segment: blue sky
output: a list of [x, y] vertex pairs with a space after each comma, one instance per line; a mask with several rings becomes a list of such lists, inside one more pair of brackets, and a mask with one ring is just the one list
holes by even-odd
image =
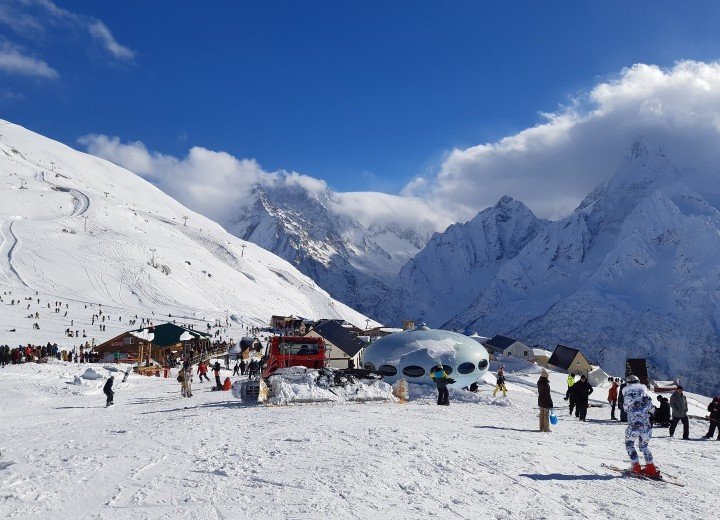
[[[581, 2], [381, 1], [105, 2], [30, 0], [30, 7], [19, 0], [0, 0], [0, 50], [29, 57], [49, 68], [35, 75], [0, 65], [0, 116], [77, 147], [77, 138], [90, 133], [119, 137], [123, 142], [140, 141], [150, 150], [182, 158], [192, 145], [227, 152], [239, 158], [255, 158], [266, 171], [285, 169], [312, 175], [340, 191], [373, 190], [397, 193], [414, 177], [438, 170], [449, 150], [491, 142], [539, 123], [539, 112], [552, 111], [636, 62], [671, 67], [679, 60], [715, 61], [720, 55], [720, 10], [715, 2]], [[21, 16], [36, 17], [36, 29], [20, 28]], [[109, 32], [103, 35], [87, 30], [99, 21]]]

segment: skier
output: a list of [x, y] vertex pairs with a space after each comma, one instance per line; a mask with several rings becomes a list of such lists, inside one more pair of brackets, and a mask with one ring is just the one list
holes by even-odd
[[240, 363], [240, 375], [245, 375], [246, 368], [246, 364], [244, 359], [241, 358]]
[[505, 367], [501, 365], [497, 373], [496, 380], [496, 384], [495, 388], [493, 392], [493, 397], [495, 397], [497, 392], [500, 390], [503, 392], [503, 397], [507, 397], [507, 389], [505, 383], [504, 368]]
[[[628, 425], [626, 429], [625, 444], [632, 463], [631, 472], [636, 475], [644, 475], [658, 478], [660, 474], [653, 462], [652, 454], [649, 449], [648, 445], [652, 435], [652, 430], [650, 422], [650, 413], [653, 409], [652, 401], [646, 392], [646, 388], [641, 384], [636, 376], [632, 375], [627, 377], [627, 386], [623, 389], [624, 402], [623, 406], [628, 416]], [[635, 440], [643, 453], [646, 464], [644, 468], [640, 466], [638, 454], [635, 448]]]
[[107, 396], [106, 407], [114, 404], [113, 401], [114, 393], [112, 388], [114, 381], [114, 376], [111, 375], [107, 380], [103, 388], [103, 393]]
[[678, 422], [682, 422], [683, 426], [683, 440], [689, 440], [689, 421], [687, 415], [688, 410], [687, 399], [684, 395], [682, 386], [678, 386], [677, 388], [670, 398], [670, 405], [672, 412], [672, 418], [669, 431], [669, 436], [673, 437]]
[[216, 387], [217, 391], [222, 389], [222, 384], [220, 380], [220, 372], [221, 368], [220, 364], [217, 360], [213, 366], [213, 369], [215, 377]]
[[611, 406], [611, 420], [617, 420], [615, 414], [616, 406], [618, 398], [618, 385], [616, 381], [611, 377], [607, 380], [611, 382], [611, 386], [609, 390], [607, 399]]
[[548, 372], [543, 368], [540, 373], [540, 377], [537, 382], [538, 394], [538, 405], [540, 409], [539, 420], [540, 432], [550, 432], [549, 414], [551, 409], [553, 408], [553, 404], [548, 376]]
[[438, 364], [431, 373], [431, 377], [435, 383], [438, 391], [438, 396], [437, 405], [442, 405], [449, 406], [449, 393], [447, 385], [454, 382], [443, 369], [442, 364]]
[[237, 361], [234, 366], [233, 372], [233, 376], [235, 376], [239, 375], [240, 367], [239, 363]]
[[708, 410], [710, 413], [709, 418], [710, 424], [708, 432], [703, 438], [712, 438], [715, 432], [716, 428], [718, 428], [718, 435], [717, 439], [720, 440], [720, 396], [714, 398], [712, 402], [708, 406]]
[[588, 383], [585, 375], [582, 375], [579, 381], [573, 385], [570, 393], [574, 397], [576, 406], [576, 415], [579, 419], [581, 421], [585, 422], [586, 420], [589, 396], [593, 391], [592, 386]]
[[199, 374], [199, 378], [200, 382], [202, 382], [204, 376], [207, 381], [209, 381], [209, 377], [207, 375], [207, 365], [203, 362], [205, 361], [199, 361], [197, 373]]

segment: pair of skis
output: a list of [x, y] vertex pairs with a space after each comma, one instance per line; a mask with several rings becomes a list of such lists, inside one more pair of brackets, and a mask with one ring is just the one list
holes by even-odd
[[685, 487], [685, 484], [678, 481], [675, 477], [671, 477], [670, 475], [662, 474], [656, 477], [642, 474], [637, 474], [626, 468], [622, 468], [602, 463], [600, 467], [618, 472], [627, 477], [640, 479], [643, 480], [658, 481], [680, 487]]

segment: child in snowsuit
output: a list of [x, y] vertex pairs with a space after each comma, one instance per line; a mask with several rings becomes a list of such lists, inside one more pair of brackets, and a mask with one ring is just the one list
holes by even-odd
[[[641, 384], [636, 376], [631, 375], [627, 379], [627, 385], [623, 391], [624, 401], [623, 405], [628, 417], [628, 425], [626, 429], [625, 444], [632, 463], [631, 471], [636, 474], [642, 474], [653, 477], [659, 476], [659, 472], [653, 462], [652, 454], [648, 446], [652, 433], [650, 414], [654, 409], [652, 401], [646, 392], [646, 388]], [[643, 453], [646, 465], [644, 468], [640, 466], [638, 453], [634, 447], [637, 440], [640, 449]]]
[[114, 381], [114, 376], [110, 376], [106, 382], [103, 388], [103, 392], [107, 398], [106, 403], [106, 407], [114, 404], [113, 401], [114, 393], [112, 388]]
[[493, 398], [496, 394], [500, 389], [503, 393], [503, 397], [507, 397], [507, 389], [505, 383], [504, 371], [504, 367], [502, 365], [497, 372], [496, 380], [496, 384], [495, 388], [493, 392]]

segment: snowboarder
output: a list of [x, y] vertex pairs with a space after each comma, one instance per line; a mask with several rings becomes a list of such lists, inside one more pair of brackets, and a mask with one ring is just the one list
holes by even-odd
[[720, 440], [720, 396], [714, 398], [707, 408], [710, 413], [709, 418], [710, 424], [708, 432], [703, 438], [712, 438], [715, 432], [716, 428], [718, 428], [718, 435], [717, 439]]
[[669, 402], [672, 413], [672, 418], [669, 431], [669, 436], [673, 437], [678, 422], [682, 422], [683, 426], [683, 440], [689, 440], [689, 420], [687, 416], [688, 409], [687, 400], [683, 393], [683, 387], [679, 385], [670, 398]]
[[504, 368], [505, 367], [501, 365], [497, 372], [496, 379], [496, 384], [495, 388], [493, 392], [493, 397], [495, 397], [497, 392], [500, 390], [503, 392], [503, 397], [507, 397], [507, 389], [505, 383]]
[[125, 372], [122, 381], [123, 383], [127, 381], [128, 378], [132, 368], [128, 367]]
[[588, 406], [589, 395], [592, 394], [593, 390], [592, 386], [588, 383], [585, 375], [582, 375], [579, 381], [573, 385], [570, 392], [575, 401], [576, 407], [576, 415], [580, 421], [586, 421], [587, 410]]
[[209, 377], [207, 375], [207, 365], [203, 362], [205, 361], [200, 361], [197, 372], [199, 375], [199, 379], [201, 383], [203, 379], [203, 377], [208, 381], [209, 381]]
[[[650, 477], [658, 477], [660, 474], [653, 462], [652, 454], [648, 445], [652, 435], [652, 430], [650, 422], [650, 413], [653, 409], [652, 401], [646, 392], [646, 388], [641, 384], [636, 376], [632, 375], [627, 377], [627, 385], [623, 391], [623, 405], [628, 417], [628, 425], [626, 429], [625, 442], [627, 451], [630, 457], [632, 465], [630, 471], [637, 475], [646, 475]], [[636, 440], [645, 460], [645, 468], [641, 467], [638, 454], [635, 448]]]
[[106, 407], [114, 404], [113, 401], [114, 393], [112, 388], [114, 381], [114, 376], [111, 375], [107, 380], [103, 388], [103, 392], [107, 398], [106, 403]]
[[537, 382], [538, 394], [538, 405], [540, 409], [539, 421], [540, 432], [551, 432], [549, 418], [550, 410], [554, 407], [553, 404], [548, 376], [548, 372], [543, 368], [540, 373], [540, 377]]
[[437, 405], [442, 405], [449, 406], [449, 392], [447, 385], [454, 382], [446, 373], [441, 364], [440, 364], [434, 368], [431, 373], [431, 377], [435, 383], [438, 391]]
[[618, 388], [619, 386], [615, 380], [611, 377], [607, 380], [611, 382], [611, 386], [609, 390], [607, 399], [610, 404], [611, 408], [611, 420], [617, 420], [615, 414], [616, 406], [618, 398]]
[[220, 372], [221, 368], [220, 364], [217, 360], [213, 366], [213, 369], [215, 377], [216, 387], [217, 391], [222, 389], [222, 384], [220, 380]]

